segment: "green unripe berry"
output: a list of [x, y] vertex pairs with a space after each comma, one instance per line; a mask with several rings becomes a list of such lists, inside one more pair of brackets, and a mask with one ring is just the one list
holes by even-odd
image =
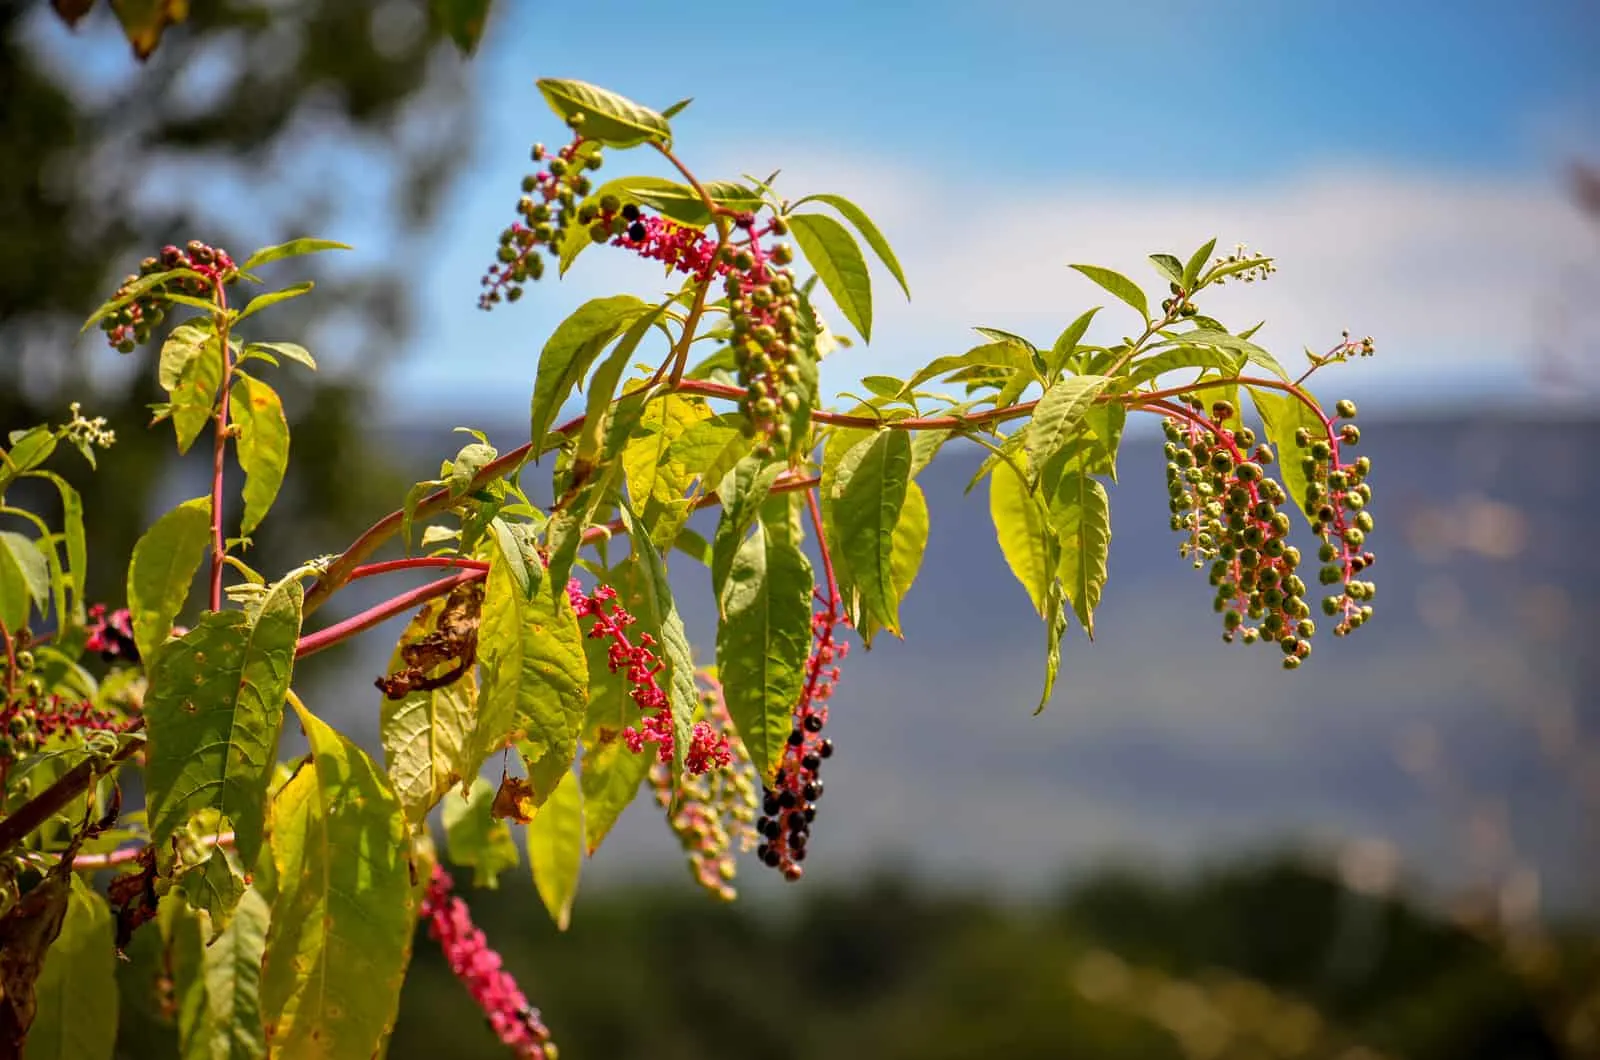
[[1343, 536], [1345, 543], [1351, 547], [1360, 547], [1364, 541], [1365, 536], [1363, 531], [1357, 527], [1352, 526], [1345, 530]]
[[1309, 430], [1306, 427], [1296, 428], [1294, 439], [1295, 443], [1298, 448], [1305, 448], [1311, 444], [1312, 436]]
[[1357, 414], [1357, 408], [1355, 403], [1348, 399], [1340, 399], [1335, 406], [1335, 415], [1344, 419], [1354, 418]]
[[1360, 476], [1364, 478], [1370, 471], [1371, 462], [1368, 456], [1363, 455], [1356, 460], [1353, 466], [1353, 470]]
[[771, 255], [773, 261], [779, 265], [786, 265], [790, 263], [794, 260], [794, 256], [793, 249], [787, 244], [778, 244], [773, 249]]
[[1283, 659], [1282, 663], [1284, 670], [1295, 670], [1299, 668], [1301, 664], [1301, 659], [1295, 655], [1289, 655]]
[[1332, 585], [1341, 581], [1343, 577], [1343, 571], [1339, 566], [1330, 564], [1321, 568], [1319, 572], [1319, 580], [1322, 585]]
[[1345, 424], [1340, 429], [1339, 435], [1342, 443], [1348, 446], [1353, 446], [1359, 443], [1360, 437], [1360, 432], [1358, 427], [1353, 424]]
[[35, 662], [35, 658], [32, 652], [28, 650], [21, 650], [16, 653], [15, 657], [16, 667], [19, 672], [28, 672], [33, 669]]
[[1358, 512], [1355, 517], [1354, 522], [1355, 527], [1365, 533], [1373, 531], [1374, 521], [1370, 512], [1362, 510]]

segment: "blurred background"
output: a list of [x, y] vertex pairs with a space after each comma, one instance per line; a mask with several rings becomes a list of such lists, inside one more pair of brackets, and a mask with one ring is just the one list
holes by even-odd
[[[252, 561], [269, 571], [338, 549], [460, 446], [450, 428], [471, 424], [505, 449], [524, 441], [530, 380], [544, 337], [584, 297], [662, 285], [641, 263], [598, 254], [493, 315], [475, 309], [477, 282], [517, 196], [530, 142], [562, 135], [532, 86], [539, 75], [581, 77], [655, 105], [697, 97], [675, 124], [679, 151], [706, 178], [781, 172], [784, 193], [840, 192], [869, 210], [898, 249], [915, 301], [878, 275], [875, 337], [823, 365], [827, 393], [973, 345], [972, 324], [1005, 327], [1044, 342], [1100, 296], [1065, 263], [1098, 262], [1155, 283], [1143, 255], [1240, 241], [1280, 259], [1270, 283], [1226, 288], [1203, 307], [1291, 360], [1350, 331], [1378, 339], [1378, 357], [1316, 376], [1321, 397], [1357, 399], [1376, 497], [1377, 621], [1288, 675], [1263, 653], [1221, 645], [1202, 577], [1178, 557], [1166, 523], [1158, 439], [1131, 429], [1113, 502], [1111, 577], [1092, 646], [1073, 631], [1052, 708], [1033, 718], [1043, 636], [995, 547], [983, 496], [961, 496], [978, 454], [951, 448], [922, 478], [935, 518], [925, 563], [906, 608], [905, 639], [850, 656], [830, 726], [837, 748], [804, 882], [785, 886], [747, 857], [736, 906], [718, 907], [694, 887], [658, 811], [641, 799], [585, 872], [572, 929], [556, 933], [523, 871], [469, 900], [569, 1057], [1543, 1058], [1600, 1056], [1600, 718], [1593, 454], [1600, 448], [1600, 13], [1588, 2], [1260, 5], [1143, 0], [1082, 6], [1038, 2], [663, 6], [631, 0], [496, 5], [477, 58], [462, 60], [415, 0], [199, 1], [142, 67], [103, 8], [69, 32], [42, 0], [8, 0], [0, 20], [0, 429], [62, 419], [70, 400], [110, 419], [120, 439], [94, 476], [69, 467], [89, 509], [95, 596], [115, 603], [131, 543], [162, 507], [198, 492], [199, 465], [143, 425], [157, 396], [152, 349], [122, 358], [76, 328], [140, 258], [165, 242], [201, 238], [238, 253], [303, 234], [344, 240], [357, 250], [274, 267], [273, 281], [315, 277], [320, 290], [275, 312], [261, 338], [303, 341], [324, 370], [279, 376], [295, 430], [291, 475]], [[391, 1056], [501, 1056], [501, 1050], [429, 943], [420, 939]], [[375, 749], [380, 673], [397, 626], [305, 662], [301, 684], [314, 708]], [[709, 656], [712, 602], [704, 574], [680, 562], [674, 574], [696, 643]], [[158, 1055], [163, 1030], [126, 1011], [126, 1056]], [[323, 611], [333, 621], [396, 587], [365, 582]]]

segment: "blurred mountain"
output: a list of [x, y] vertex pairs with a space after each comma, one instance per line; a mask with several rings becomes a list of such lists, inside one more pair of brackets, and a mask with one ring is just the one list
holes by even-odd
[[[1600, 441], [1600, 421], [1467, 416], [1363, 422], [1363, 450], [1374, 460], [1376, 620], [1344, 641], [1323, 637], [1300, 672], [1282, 672], [1271, 649], [1223, 645], [1203, 574], [1178, 557], [1166, 520], [1159, 439], [1129, 435], [1112, 501], [1110, 579], [1093, 643], [1070, 631], [1057, 696], [1042, 717], [1030, 717], [1042, 678], [1044, 632], [995, 546], [984, 489], [962, 496], [978, 454], [949, 449], [920, 477], [934, 516], [926, 560], [904, 608], [905, 642], [888, 639], [847, 659], [830, 729], [836, 744], [807, 878], [853, 876], [871, 862], [952, 883], [1034, 893], [1059, 873], [1119, 861], [1175, 866], [1285, 842], [1317, 850], [1375, 886], [1401, 880], [1458, 900], [1467, 894], [1516, 909], [1596, 907], [1597, 661], [1592, 649], [1600, 575], [1586, 550], [1598, 512], [1587, 467]], [[376, 747], [376, 677], [401, 624], [393, 621], [351, 647], [308, 659], [303, 673], [317, 680], [318, 708]], [[650, 805], [633, 806], [587, 872], [590, 886], [680, 871], [675, 844]], [[462, 438], [443, 429], [392, 431], [384, 445], [403, 476], [431, 477]], [[709, 658], [713, 625], [708, 576], [679, 556], [672, 571], [694, 644]], [[360, 583], [318, 619], [329, 621], [398, 587]], [[505, 449], [526, 436], [514, 423], [488, 432]], [[752, 861], [745, 870], [758, 894], [775, 885]]]

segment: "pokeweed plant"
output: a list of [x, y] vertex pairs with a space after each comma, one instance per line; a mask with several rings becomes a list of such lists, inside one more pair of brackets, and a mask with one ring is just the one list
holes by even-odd
[[[1090, 636], [1105, 583], [1118, 452], [1129, 413], [1153, 413], [1164, 426], [1171, 519], [1181, 554], [1208, 575], [1225, 640], [1274, 645], [1290, 670], [1304, 664], [1323, 617], [1343, 636], [1371, 618], [1371, 489], [1349, 400], [1325, 410], [1305, 384], [1322, 367], [1372, 353], [1372, 341], [1343, 338], [1294, 379], [1268, 351], [1200, 310], [1212, 287], [1266, 278], [1274, 262], [1244, 249], [1151, 255], [1161, 295], [1105, 267], [1072, 265], [1131, 311], [1131, 335], [1105, 346], [1086, 341], [1100, 306], [1079, 315], [1048, 346], [990, 327], [972, 350], [939, 357], [905, 379], [869, 374], [838, 411], [821, 400], [817, 363], [845, 346], [815, 308], [819, 288], [864, 342], [874, 323], [868, 252], [910, 294], [889, 242], [859, 207], [833, 193], [781, 198], [772, 180], [702, 181], [675, 153], [670, 117], [581, 81], [541, 80], [539, 90], [571, 134], [559, 148], [539, 147], [483, 283], [482, 307], [502, 307], [599, 246], [660, 262], [675, 288], [655, 301], [620, 294], [583, 303], [545, 341], [532, 384], [529, 442], [502, 454], [479, 433], [345, 550], [269, 578], [244, 558], [288, 471], [291, 432], [271, 374], [316, 365], [303, 346], [265, 338], [264, 311], [311, 286], [260, 289], [265, 266], [342, 245], [301, 239], [244, 258], [195, 242], [151, 256], [90, 319], [121, 352], [160, 337], [158, 421], [171, 422], [180, 452], [210, 433], [212, 489], [158, 517], [132, 551], [125, 608], [83, 599], [86, 535], [77, 491], [46, 462], [67, 441], [91, 463], [113, 436], [74, 406], [68, 423], [12, 432], [0, 469], [0, 493], [23, 478], [47, 481], [60, 494], [60, 527], [21, 507], [0, 506], [18, 529], [0, 530], [0, 634], [5, 660], [0, 758], [0, 1043], [27, 1056], [109, 1057], [116, 1033], [114, 959], [141, 929], [156, 932], [184, 1055], [370, 1057], [385, 1048], [419, 916], [499, 1035], [518, 1056], [554, 1057], [549, 1032], [473, 925], [443, 860], [490, 887], [527, 852], [539, 896], [562, 927], [568, 922], [581, 869], [627, 806], [646, 792], [684, 847], [694, 878], [717, 898], [731, 899], [739, 852], [797, 881], [813, 843], [834, 693], [850, 643], [897, 635], [929, 533], [929, 507], [916, 479], [952, 440], [978, 444], [998, 546], [1044, 624], [1041, 711], [1056, 684], [1062, 639], [1073, 617]], [[320, 718], [293, 691], [295, 662], [403, 613], [412, 615], [377, 686], [382, 764]], [[707, 568], [718, 606], [713, 664], [699, 669], [667, 578], [669, 558]], [[334, 624], [307, 629], [313, 615], [352, 581], [424, 568], [438, 577]], [[615, 153], [655, 151], [681, 178], [597, 176]], [[278, 760], [285, 715], [308, 739], [308, 755]], [[174, 627], [199, 575], [208, 603], [192, 629]], [[1317, 538], [1315, 563], [1290, 541], [1297, 511]], [[721, 514], [710, 541], [688, 527], [692, 512], [715, 505]], [[548, 472], [553, 504], [535, 504], [520, 481]], [[127, 769], [140, 769], [143, 809], [122, 805]], [[229, 484], [243, 493], [239, 525], [224, 525]], [[434, 809], [443, 817], [443, 858], [429, 840]], [[581, 391], [584, 413], [559, 423], [559, 409]]]

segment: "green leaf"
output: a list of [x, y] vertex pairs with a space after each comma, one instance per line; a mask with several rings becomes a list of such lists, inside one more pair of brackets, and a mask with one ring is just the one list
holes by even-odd
[[913, 478], [926, 467], [946, 442], [953, 436], [954, 432], [938, 430], [913, 431], [910, 473]]
[[0, 620], [11, 632], [21, 631], [28, 623], [30, 601], [42, 619], [48, 612], [50, 596], [50, 578], [48, 562], [33, 540], [13, 531], [0, 531]]
[[1164, 277], [1173, 283], [1184, 286], [1184, 264], [1172, 254], [1158, 253], [1149, 255], [1149, 260]]
[[247, 345], [244, 350], [244, 355], [264, 351], [301, 364], [314, 371], [318, 369], [315, 360], [308, 350], [298, 344], [286, 342], [255, 342]]
[[269, 925], [271, 909], [267, 900], [253, 888], [243, 893], [225, 930], [205, 948], [203, 959], [204, 1004], [183, 1057], [212, 1060], [254, 1060], [266, 1054], [260, 995], [261, 966]]
[[899, 597], [895, 588], [893, 569], [894, 535], [905, 499], [910, 475], [911, 447], [906, 431], [884, 430], [850, 450], [840, 465], [838, 491], [833, 504], [833, 520], [838, 532], [832, 547], [844, 556], [855, 589], [860, 595], [863, 615], [899, 637]]
[[1182, 285], [1186, 290], [1193, 291], [1197, 284], [1201, 273], [1209, 259], [1215, 247], [1217, 240], [1213, 238], [1197, 250], [1190, 258], [1186, 264], [1183, 271]]
[[209, 915], [214, 937], [222, 933], [230, 924], [236, 908], [246, 890], [243, 874], [232, 855], [221, 846], [213, 846], [204, 860], [184, 873], [178, 881], [178, 887], [191, 907]]
[[[479, 763], [469, 760], [467, 748], [476, 721], [477, 677], [470, 666], [456, 681], [436, 689], [414, 689], [399, 699], [383, 698], [380, 716], [380, 739], [385, 752], [388, 779], [410, 822], [418, 825], [445, 793], [471, 775]], [[406, 666], [400, 648], [431, 635], [446, 604], [442, 598], [428, 602], [406, 627], [389, 662], [389, 674]], [[458, 664], [448, 660], [425, 673], [435, 679]]]
[[666, 144], [671, 138], [669, 123], [661, 114], [614, 93], [582, 81], [544, 78], [537, 82], [538, 88], [554, 112], [566, 121], [582, 115], [581, 136], [614, 147], [627, 147], [646, 142]]
[[1045, 679], [1039, 703], [1034, 712], [1035, 716], [1043, 712], [1052, 696], [1059, 671], [1061, 652], [1060, 646], [1068, 627], [1065, 611], [1063, 591], [1059, 581], [1052, 580], [1048, 588], [1045, 612], [1047, 650]]
[[668, 446], [667, 459], [681, 468], [690, 479], [698, 483], [698, 491], [702, 493], [715, 488], [735, 465], [749, 453], [754, 443], [752, 439], [745, 436], [742, 429], [743, 415], [728, 412], [695, 422]]
[[587, 701], [587, 666], [579, 623], [568, 598], [565, 584], [547, 576], [531, 595], [524, 594], [511, 574], [500, 542], [496, 538], [481, 615], [478, 648], [482, 677], [477, 726], [463, 775], [471, 775], [491, 752], [516, 741], [534, 780], [548, 779], [547, 786], [534, 785], [533, 806], [541, 805], [574, 757]]
[[200, 434], [212, 421], [223, 371], [221, 347], [213, 341], [199, 345], [184, 363], [179, 373], [176, 385], [170, 389], [170, 414], [174, 424], [179, 452], [186, 453]]
[[239, 855], [246, 865], [254, 865], [260, 846], [267, 790], [275, 761], [284, 700], [288, 692], [301, 622], [302, 589], [292, 577], [274, 586], [257, 611], [205, 612], [193, 630], [164, 647], [149, 666], [150, 684], [144, 711], [149, 735], [146, 771], [148, 818], [152, 842], [161, 842], [182, 826], [195, 811], [214, 808], [231, 822]]
[[770, 533], [764, 526], [739, 545], [720, 593], [719, 606], [724, 617], [717, 630], [716, 657], [728, 709], [756, 768], [769, 781], [780, 764], [793, 722], [793, 710], [804, 686], [811, 641], [811, 599], [814, 582], [810, 563], [789, 536]]
[[692, 96], [678, 101], [661, 111], [663, 117], [669, 120], [688, 107], [693, 101]]
[[1057, 576], [1053, 536], [1037, 499], [1028, 489], [1027, 484], [1009, 462], [1001, 461], [994, 465], [990, 478], [990, 511], [1002, 552], [1013, 574], [1026, 590], [1037, 612], [1046, 618], [1048, 595]]
[[649, 311], [650, 307], [630, 294], [588, 301], [560, 324], [545, 345], [540, 357], [531, 407], [531, 435], [537, 453], [561, 406], [593, 361], [618, 333]]
[[1112, 270], [1097, 266], [1081, 264], [1074, 264], [1069, 267], [1085, 276], [1139, 312], [1147, 323], [1150, 319], [1146, 297], [1141, 288], [1125, 276]]
[[189, 269], [174, 269], [143, 275], [121, 289], [118, 295], [106, 301], [94, 311], [81, 327], [80, 334], [84, 333], [105, 317], [130, 304], [141, 296], [172, 279], [204, 278], [198, 273]]
[[1284, 369], [1270, 353], [1258, 345], [1224, 331], [1206, 328], [1197, 328], [1189, 331], [1168, 333], [1171, 338], [1185, 347], [1211, 346], [1238, 354], [1242, 354], [1246, 360], [1270, 371], [1284, 381], [1289, 381], [1289, 377]]
[[[61, 475], [48, 471], [39, 471], [35, 473], [52, 482], [58, 490], [62, 507], [62, 534], [66, 547], [69, 573], [64, 580], [71, 586], [71, 621], [81, 624], [84, 620], [84, 595], [87, 571], [86, 544], [82, 501], [78, 492]], [[65, 610], [57, 619], [64, 622], [68, 620]]]
[[674, 548], [696, 561], [709, 568], [713, 560], [712, 545], [706, 538], [691, 528], [686, 527], [680, 530], [674, 542]]
[[497, 458], [499, 452], [492, 446], [478, 441], [463, 447], [451, 462], [448, 476], [445, 481], [452, 499], [458, 499], [466, 495], [473, 487], [473, 482], [486, 466]]
[[360, 749], [295, 702], [312, 755], [272, 801], [271, 852], [278, 886], [262, 961], [260, 995], [269, 1058], [364, 1059], [381, 1054], [394, 1022], [415, 928], [409, 842], [401, 809], [374, 763]]
[[0, 467], [0, 493], [19, 475], [40, 465], [53, 453], [57, 443], [56, 433], [46, 426], [37, 426], [29, 429], [11, 432], [8, 439], [13, 447], [8, 451], [0, 450], [3, 463]]
[[[60, 932], [45, 954], [42, 968], [33, 988], [38, 1008], [21, 1054], [24, 1060], [108, 1060], [113, 1055], [118, 1026], [118, 996], [111, 913], [105, 901], [80, 877], [73, 874]], [[15, 1003], [22, 999], [9, 997], [5, 1000]], [[6, 983], [8, 996], [14, 984]]]
[[1049, 506], [1051, 526], [1060, 544], [1058, 572], [1065, 590], [1089, 638], [1093, 639], [1093, 612], [1099, 603], [1106, 580], [1110, 533], [1109, 503], [1105, 489], [1098, 481], [1081, 471], [1069, 470], [1056, 484]]
[[238, 315], [237, 320], [242, 320], [274, 305], [309, 293], [314, 287], [313, 281], [302, 281], [276, 291], [264, 293], [252, 299]]
[[162, 388], [171, 395], [181, 386], [185, 373], [193, 361], [208, 349], [213, 356], [220, 349], [210, 319], [183, 323], [174, 329], [163, 343], [158, 360], [158, 379]]
[[1096, 375], [1066, 376], [1046, 391], [1035, 408], [1027, 433], [1026, 445], [1034, 468], [1043, 468], [1081, 426], [1087, 413], [1096, 399], [1112, 380], [1108, 377]]
[[1110, 401], [1093, 405], [1085, 414], [1083, 422], [1093, 433], [1099, 444], [1085, 463], [1084, 470], [1090, 473], [1108, 475], [1113, 482], [1117, 482], [1117, 460], [1127, 415], [1126, 407], [1119, 402]]
[[290, 440], [289, 426], [280, 397], [270, 386], [243, 373], [237, 373], [231, 389], [230, 416], [240, 430], [237, 440], [237, 459], [247, 479], [243, 488], [244, 508], [240, 530], [241, 535], [249, 535], [262, 521], [280, 489], [288, 467]]
[[842, 224], [823, 214], [794, 214], [787, 218], [792, 233], [801, 250], [845, 318], [869, 343], [872, 321], [872, 299], [870, 278], [866, 262], [855, 240]]
[[692, 654], [682, 619], [676, 609], [665, 567], [657, 550], [647, 534], [640, 533], [637, 516], [624, 504], [620, 514], [633, 544], [628, 563], [637, 566], [639, 601], [635, 613], [644, 631], [651, 632], [663, 650], [659, 654], [667, 666], [667, 692], [672, 711], [675, 736], [674, 775], [681, 776], [698, 696], [694, 682], [694, 666]]
[[1047, 370], [1049, 377], [1054, 378], [1069, 362], [1096, 315], [1102, 307], [1097, 306], [1086, 311], [1067, 326], [1056, 340], [1047, 361]]
[[1266, 440], [1270, 442], [1277, 456], [1276, 466], [1286, 491], [1312, 527], [1318, 525], [1312, 512], [1307, 510], [1305, 496], [1309, 480], [1300, 463], [1306, 453], [1296, 446], [1294, 435], [1302, 426], [1311, 432], [1313, 439], [1326, 439], [1326, 427], [1317, 413], [1292, 395], [1278, 393], [1257, 387], [1247, 387], [1262, 421]]
[[134, 546], [127, 577], [127, 597], [135, 643], [142, 659], [148, 661], [171, 634], [173, 623], [187, 599], [191, 585], [204, 557], [211, 534], [211, 501], [209, 495], [185, 502], [161, 516]]
[[441, 26], [463, 55], [470, 56], [474, 53], [480, 40], [492, 0], [431, 0], [430, 6], [435, 24]]
[[807, 202], [816, 201], [824, 203], [834, 208], [857, 229], [898, 283], [909, 300], [911, 295], [905, 276], [888, 242], [866, 213], [853, 203], [841, 196], [830, 194], [812, 194], [795, 202], [791, 208], [797, 208]]
[[584, 851], [583, 798], [578, 776], [570, 771], [564, 775], [547, 801], [526, 828], [529, 859], [539, 895], [559, 930], [565, 931], [569, 925], [572, 906], [576, 895]]
[[458, 791], [452, 791], [443, 799], [442, 816], [449, 859], [453, 864], [473, 869], [473, 887], [497, 889], [499, 875], [520, 863], [520, 853], [507, 823], [492, 814], [495, 787], [482, 777], [474, 777], [468, 797], [463, 798]]
[[712, 543], [711, 569], [713, 590], [720, 601], [725, 583], [734, 558], [750, 527], [754, 524], [772, 486], [784, 468], [779, 462], [765, 462], [758, 456], [748, 456], [735, 465], [722, 480], [718, 488], [722, 509]]
[[[926, 545], [929, 531], [929, 513], [924, 494], [918, 485], [913, 481], [908, 484], [906, 498], [895, 528], [891, 560], [892, 581], [896, 598], [902, 600], [909, 591], [919, 571]], [[869, 638], [876, 630], [876, 623], [868, 619], [864, 637]]]
[[301, 238], [256, 250], [240, 267], [241, 271], [252, 271], [263, 265], [287, 258], [335, 250], [351, 250], [350, 246], [342, 243], [328, 240], [309, 238]]
[[1230, 351], [1212, 346], [1179, 344], [1142, 357], [1129, 366], [1127, 377], [1130, 384], [1135, 385], [1154, 380], [1169, 372], [1190, 368], [1209, 368], [1230, 376], [1236, 373], [1242, 365], [1242, 360]]
[[980, 367], [997, 367], [1012, 371], [1027, 370], [1031, 367], [1031, 356], [1026, 344], [1006, 340], [987, 343], [974, 348], [963, 354], [941, 356], [917, 372], [907, 383], [904, 391], [908, 393], [929, 380], [958, 369]]

